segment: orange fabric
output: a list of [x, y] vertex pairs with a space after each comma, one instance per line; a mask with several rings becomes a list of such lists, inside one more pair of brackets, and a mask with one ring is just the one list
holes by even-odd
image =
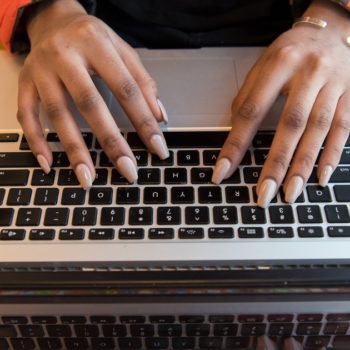
[[0, 0], [0, 40], [6, 50], [10, 51], [10, 42], [13, 35], [13, 32], [16, 21], [18, 10], [24, 6], [32, 2], [32, 0]]

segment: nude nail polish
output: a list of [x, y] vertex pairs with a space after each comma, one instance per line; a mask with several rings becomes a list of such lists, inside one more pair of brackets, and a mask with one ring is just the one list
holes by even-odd
[[286, 338], [284, 341], [283, 346], [283, 350], [303, 350], [303, 346], [297, 341], [293, 338], [292, 337], [290, 338]]
[[138, 176], [137, 169], [134, 163], [130, 158], [126, 156], [121, 156], [117, 161], [117, 165], [116, 163], [119, 172], [131, 183], [135, 182], [137, 180]]
[[276, 194], [277, 186], [276, 182], [272, 179], [267, 178], [263, 181], [260, 187], [260, 190], [258, 194], [258, 198], [257, 202], [258, 206], [263, 207], [263, 208], [267, 207], [275, 195]]
[[169, 121], [167, 113], [165, 108], [163, 104], [160, 100], [160, 99], [157, 98], [157, 103], [161, 112], [163, 121], [166, 124], [168, 124], [168, 120]]
[[211, 181], [215, 184], [220, 184], [222, 180], [226, 177], [231, 167], [231, 165], [230, 161], [226, 158], [221, 158], [216, 164], [215, 168], [214, 169]]
[[42, 170], [47, 174], [49, 173], [51, 169], [49, 164], [47, 160], [43, 155], [39, 154], [37, 156], [37, 160]]
[[319, 179], [319, 185], [323, 187], [325, 187], [328, 183], [331, 176], [333, 172], [333, 168], [329, 165], [326, 165], [322, 170]]
[[169, 157], [169, 151], [165, 141], [164, 138], [157, 134], [156, 134], [151, 137], [150, 142], [154, 150], [159, 157], [161, 159], [165, 159]]
[[89, 169], [85, 164], [82, 163], [75, 167], [75, 173], [80, 184], [85, 190], [91, 188], [92, 184], [92, 176]]
[[304, 181], [302, 177], [300, 176], [293, 176], [288, 183], [288, 184], [285, 191], [285, 198], [286, 202], [293, 203], [298, 198], [302, 191], [304, 186]]

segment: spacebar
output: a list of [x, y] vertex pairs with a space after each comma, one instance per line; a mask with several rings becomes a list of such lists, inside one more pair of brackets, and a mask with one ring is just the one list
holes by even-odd
[[26, 168], [31, 167], [39, 167], [39, 165], [36, 159], [32, 153], [30, 152], [8, 152], [4, 153], [0, 153], [0, 168], [11, 168], [16, 167], [22, 168], [22, 167]]

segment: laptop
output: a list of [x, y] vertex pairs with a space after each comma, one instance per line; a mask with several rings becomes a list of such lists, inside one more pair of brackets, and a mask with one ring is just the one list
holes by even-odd
[[[282, 194], [265, 210], [256, 208], [254, 187], [268, 150], [283, 103], [282, 99], [275, 104], [262, 125], [236, 177], [216, 187], [210, 183], [211, 168], [230, 127], [230, 105], [248, 70], [264, 48], [206, 48], [198, 50], [138, 50], [143, 62], [158, 83], [161, 97], [169, 115], [169, 125], [162, 126], [172, 155], [171, 163], [161, 162], [147, 153], [117, 102], [101, 81], [95, 82], [132, 148], [139, 163], [139, 178], [152, 178], [150, 182], [128, 184], [112, 168], [77, 111], [76, 117], [99, 170], [99, 182], [77, 202], [73, 201], [82, 194], [49, 121], [41, 114], [42, 124], [55, 156], [54, 172], [45, 177], [31, 157], [23, 133], [15, 119], [17, 82], [21, 62], [0, 51], [0, 204], [0, 349], [275, 349], [349, 349], [350, 304], [349, 299], [349, 222], [328, 222], [325, 207], [335, 206], [349, 211], [349, 148], [345, 148], [342, 162], [327, 188], [327, 197], [312, 177], [299, 201], [291, 205], [284, 203]], [[307, 211], [316, 206], [321, 214], [321, 223], [310, 217], [307, 222], [300, 222], [298, 206]], [[166, 201], [161, 203], [146, 200], [147, 187], [158, 196], [165, 192]], [[110, 201], [92, 202], [90, 195], [108, 193]], [[272, 215], [287, 208], [292, 215], [286, 217]], [[88, 224], [82, 221], [81, 216], [94, 220]], [[214, 201], [208, 194], [215, 190]], [[64, 193], [72, 202], [64, 202]]]

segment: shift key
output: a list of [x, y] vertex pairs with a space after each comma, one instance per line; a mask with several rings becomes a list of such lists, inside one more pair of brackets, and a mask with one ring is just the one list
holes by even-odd
[[29, 171], [27, 170], [0, 170], [0, 186], [23, 186], [27, 184], [28, 179], [29, 175]]
[[30, 152], [7, 152], [5, 153], [0, 153], [0, 168], [22, 168], [35, 167], [39, 167], [39, 165], [34, 155]]

